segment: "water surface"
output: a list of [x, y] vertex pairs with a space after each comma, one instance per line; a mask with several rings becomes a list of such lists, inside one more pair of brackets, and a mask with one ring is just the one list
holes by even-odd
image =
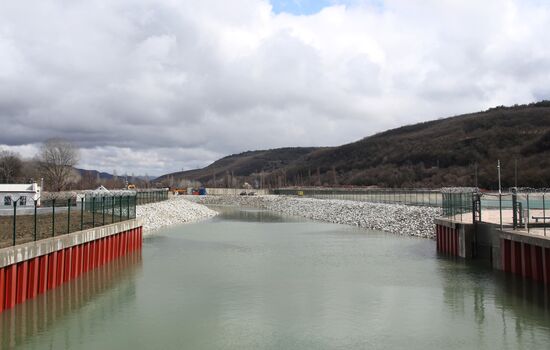
[[547, 349], [550, 343], [550, 321], [547, 290], [495, 273], [486, 267], [462, 263], [436, 256], [434, 241], [399, 236], [341, 226], [285, 217], [262, 211], [225, 209], [223, 215], [204, 223], [172, 227], [145, 241], [142, 254], [136, 254], [99, 269], [54, 291], [0, 315], [1, 342], [4, 348], [41, 349], [404, 349]]

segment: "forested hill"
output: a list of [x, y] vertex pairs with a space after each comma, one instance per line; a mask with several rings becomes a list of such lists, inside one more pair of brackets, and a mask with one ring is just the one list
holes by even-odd
[[225, 186], [232, 182], [240, 183], [249, 180], [253, 183], [256, 181], [261, 181], [261, 177], [265, 175], [266, 180], [278, 171], [290, 165], [291, 163], [298, 162], [305, 156], [310, 154], [319, 148], [307, 147], [296, 147], [294, 148], [282, 148], [276, 149], [244, 152], [239, 154], [235, 154], [219, 159], [205, 168], [173, 173], [161, 176], [155, 181], [164, 183], [173, 182], [178, 182], [183, 179], [191, 181], [198, 181], [204, 184], [213, 185], [215, 180], [217, 186]]
[[265, 185], [343, 185], [397, 187], [471, 186], [475, 184], [476, 167], [478, 185], [483, 188], [497, 188], [497, 160], [501, 160], [503, 187], [514, 186], [514, 169], [517, 161], [518, 186], [541, 187], [550, 187], [550, 100], [532, 104], [509, 107], [498, 107], [482, 112], [441, 119], [397, 128], [374, 135], [353, 143], [331, 148], [289, 148], [265, 151], [246, 152], [224, 158], [203, 169], [172, 174], [174, 179], [198, 180], [212, 186], [215, 174], [217, 185], [221, 185], [227, 175], [233, 173], [234, 182], [257, 181], [260, 176]]

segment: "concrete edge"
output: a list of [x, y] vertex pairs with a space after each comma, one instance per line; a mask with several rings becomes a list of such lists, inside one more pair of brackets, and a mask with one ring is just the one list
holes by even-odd
[[113, 235], [142, 226], [141, 219], [132, 219], [121, 222], [94, 228], [54, 237], [37, 241], [0, 249], [0, 268], [8, 266], [70, 247], [82, 244]]

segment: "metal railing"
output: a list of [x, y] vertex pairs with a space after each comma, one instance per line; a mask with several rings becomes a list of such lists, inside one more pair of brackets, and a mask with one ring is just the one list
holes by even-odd
[[420, 206], [441, 207], [443, 202], [443, 197], [441, 191], [437, 190], [421, 189], [365, 189], [331, 188], [294, 188], [290, 189], [274, 189], [273, 193], [279, 195], [294, 195], [322, 199], [336, 199], [376, 203], [397, 204]]
[[5, 247], [43, 239], [110, 224], [136, 218], [136, 195], [126, 195], [124, 196], [82, 196], [42, 200], [38, 206], [38, 201], [34, 201], [28, 205], [15, 201], [8, 207], [4, 206], [0, 211], [0, 247]]

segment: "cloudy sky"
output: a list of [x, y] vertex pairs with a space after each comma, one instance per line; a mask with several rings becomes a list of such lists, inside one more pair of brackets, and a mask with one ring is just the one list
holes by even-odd
[[203, 166], [224, 155], [248, 150], [290, 146], [340, 145], [395, 126], [492, 107], [550, 99], [550, 2], [509, 0], [347, 0], [17, 0], [0, 2], [0, 147], [12, 149], [29, 158], [43, 140], [56, 136], [75, 141], [82, 149], [80, 167], [100, 170], [155, 175]]

